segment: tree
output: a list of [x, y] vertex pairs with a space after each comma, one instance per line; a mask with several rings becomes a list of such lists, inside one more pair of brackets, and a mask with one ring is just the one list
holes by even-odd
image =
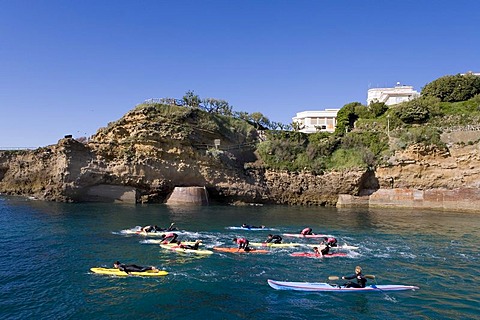
[[198, 108], [200, 104], [201, 101], [198, 95], [194, 94], [194, 90], [190, 90], [186, 92], [187, 93], [183, 96], [183, 100], [187, 106], [194, 107]]
[[437, 79], [427, 84], [422, 90], [422, 95], [426, 96], [439, 98], [443, 102], [450, 102], [465, 101], [480, 93], [480, 77], [472, 74], [461, 75], [460, 73], [456, 75], [448, 75]]
[[378, 117], [382, 115], [388, 110], [388, 106], [385, 103], [381, 102], [373, 102], [368, 105], [368, 108], [374, 118]]
[[257, 130], [258, 129], [268, 127], [270, 126], [270, 122], [268, 118], [263, 115], [262, 113], [258, 112], [254, 112], [249, 115], [250, 119], [253, 123]]
[[355, 111], [355, 107], [363, 105], [358, 102], [353, 102], [348, 104], [347, 104], [342, 107], [337, 114], [337, 123], [336, 127], [335, 134], [340, 135], [344, 135], [346, 131], [353, 129], [355, 121], [359, 118]]
[[233, 115], [232, 114], [232, 108], [226, 100], [211, 98], [207, 98], [202, 100], [202, 104], [205, 110], [210, 113], [217, 113], [229, 116]]

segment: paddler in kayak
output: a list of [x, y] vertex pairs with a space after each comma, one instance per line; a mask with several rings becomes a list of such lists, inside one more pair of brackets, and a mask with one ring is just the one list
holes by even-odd
[[281, 236], [277, 235], [275, 235], [269, 234], [267, 237], [266, 243], [271, 243], [278, 244], [282, 243], [282, 239], [283, 240]]
[[355, 269], [355, 274], [348, 276], [342, 276], [341, 279], [351, 280], [352, 279], [356, 279], [357, 281], [356, 283], [354, 282], [349, 281], [343, 285], [346, 288], [365, 288], [367, 280], [363, 274], [362, 273], [362, 269], [360, 266], [356, 266]]
[[163, 245], [164, 244], [171, 243], [175, 243], [178, 236], [176, 233], [170, 232], [172, 233], [169, 233], [161, 235]]
[[158, 225], [150, 226], [152, 225], [148, 225], [144, 227], [141, 229], [142, 231], [147, 233], [151, 232], [155, 232], [170, 231], [177, 230], [177, 228], [172, 226], [175, 224], [173, 223], [171, 223], [169, 227], [165, 229], [157, 226]]
[[318, 247], [313, 247], [313, 252], [321, 257], [323, 257], [325, 255], [329, 254], [329, 249], [331, 248], [327, 245], [321, 245], [321, 246], [320, 250]]
[[243, 228], [250, 229], [254, 228], [258, 229], [262, 229], [266, 227], [264, 225], [258, 226], [249, 225], [244, 223], [241, 227]]
[[150, 270], [152, 270], [158, 272], [158, 270], [156, 267], [152, 266], [147, 267], [135, 265], [135, 264], [126, 265], [119, 262], [120, 261], [115, 261], [113, 265], [114, 268], [127, 273], [132, 272], [144, 272]]
[[249, 246], [248, 248], [249, 242], [250, 241], [245, 238], [233, 238], [233, 240], [232, 241], [238, 245], [238, 250], [243, 249], [245, 251], [249, 251], [251, 250]]
[[191, 245], [183, 244], [180, 242], [178, 242], [178, 246], [181, 248], [185, 249], [198, 250], [199, 248], [199, 246], [202, 241], [200, 240], [196, 240], [194, 244], [195, 245]]
[[308, 227], [304, 228], [300, 233], [300, 234], [305, 236], [306, 235], [313, 235], [312, 228]]
[[324, 239], [321, 244], [325, 245], [331, 248], [332, 247], [337, 247], [337, 239], [333, 237], [324, 237]]

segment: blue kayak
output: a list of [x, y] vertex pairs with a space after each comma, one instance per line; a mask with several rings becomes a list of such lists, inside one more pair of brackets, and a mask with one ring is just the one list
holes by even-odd
[[370, 292], [374, 291], [378, 292], [387, 291], [391, 291], [414, 290], [418, 289], [420, 288], [415, 286], [401, 285], [370, 285], [363, 288], [347, 288], [336, 285], [332, 285], [327, 283], [301, 282], [291, 282], [279, 281], [268, 279], [267, 281], [270, 286], [271, 287], [277, 290], [311, 291], [318, 292], [329, 292], [333, 291], [338, 292]]

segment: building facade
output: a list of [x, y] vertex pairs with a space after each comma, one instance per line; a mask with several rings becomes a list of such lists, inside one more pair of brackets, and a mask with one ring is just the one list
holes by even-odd
[[300, 132], [309, 133], [313, 133], [321, 131], [330, 132], [334, 132], [336, 127], [337, 121], [337, 114], [340, 109], [326, 109], [322, 111], [306, 111], [300, 112], [294, 117], [292, 119], [293, 122], [299, 124]]
[[414, 90], [412, 86], [401, 85], [398, 82], [395, 87], [391, 88], [373, 88], [368, 90], [367, 99], [367, 105], [373, 102], [382, 102], [388, 105], [393, 105], [401, 103], [407, 101], [409, 101], [420, 96], [420, 93]]

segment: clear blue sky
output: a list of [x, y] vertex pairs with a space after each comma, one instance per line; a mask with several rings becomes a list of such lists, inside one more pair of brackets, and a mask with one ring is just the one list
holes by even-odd
[[202, 98], [210, 97], [228, 100], [236, 111], [261, 112], [271, 120], [286, 123], [299, 111], [337, 108], [354, 101], [365, 103], [368, 87], [394, 86], [397, 81], [414, 87], [419, 91], [427, 83], [441, 76], [471, 71], [480, 72], [480, 1], [412, 0], [384, 1], [362, 0], [270, 0], [245, 0], [241, 1], [219, 0], [166, 1], [156, 0], [106, 1], [74, 0], [48, 1], [0, 0], [0, 147], [38, 147], [55, 143], [67, 133], [75, 137], [90, 136], [110, 122], [118, 119], [145, 99], [167, 97], [181, 98], [187, 90], [193, 90]]

